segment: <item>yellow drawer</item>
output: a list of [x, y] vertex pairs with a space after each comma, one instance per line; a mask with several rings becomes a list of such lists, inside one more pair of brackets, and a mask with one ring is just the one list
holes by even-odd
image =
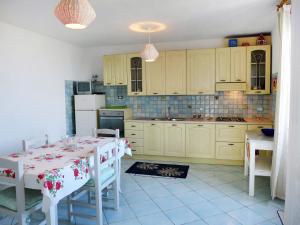
[[244, 158], [244, 143], [237, 143], [221, 142], [217, 142], [216, 145], [216, 157], [217, 159], [234, 160], [243, 160]]
[[142, 139], [128, 138], [128, 140], [132, 147], [143, 147], [144, 145], [144, 140]]
[[143, 154], [143, 147], [132, 147], [131, 151], [132, 149], [132, 154], [134, 155], [138, 155]]
[[259, 130], [265, 128], [272, 128], [272, 125], [270, 124], [261, 124], [257, 125], [248, 125], [248, 130]]
[[143, 123], [139, 122], [125, 122], [125, 129], [132, 130], [143, 130]]
[[224, 124], [220, 125], [216, 125], [216, 141], [227, 142], [244, 142], [245, 137], [245, 133], [247, 129], [247, 125], [231, 124]]
[[143, 131], [137, 130], [125, 130], [125, 137], [130, 138], [138, 138], [143, 139]]

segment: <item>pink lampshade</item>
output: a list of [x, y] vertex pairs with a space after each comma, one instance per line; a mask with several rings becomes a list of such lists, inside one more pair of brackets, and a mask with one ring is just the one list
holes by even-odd
[[55, 14], [58, 19], [67, 27], [71, 29], [82, 29], [86, 28], [96, 17], [96, 14], [94, 10], [88, 1], [89, 0], [61, 0], [55, 9]]

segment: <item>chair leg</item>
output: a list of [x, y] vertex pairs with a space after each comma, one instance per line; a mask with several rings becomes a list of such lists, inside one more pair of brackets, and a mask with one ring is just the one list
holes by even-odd
[[21, 225], [27, 225], [27, 220], [26, 222], [27, 218], [27, 215], [23, 213], [18, 213], [18, 224]]
[[70, 197], [69, 195], [67, 198], [68, 206], [68, 220], [72, 223], [74, 219], [74, 216], [72, 215], [73, 211], [73, 205], [71, 199], [72, 193]]
[[122, 172], [121, 163], [121, 157], [118, 161], [118, 173], [117, 180], [118, 178], [117, 187], [118, 191], [122, 193], [121, 188], [121, 170]]
[[251, 171], [250, 170], [249, 179], [249, 196], [253, 197], [254, 196], [255, 182], [255, 176], [253, 172]]
[[114, 193], [114, 206], [115, 210], [118, 210], [119, 208], [120, 202], [119, 204], [120, 200], [120, 192], [118, 188], [119, 186], [118, 178], [116, 178], [116, 180], [114, 182], [114, 189], [113, 187]]
[[99, 194], [99, 192], [97, 193], [96, 194], [96, 224], [99, 225], [103, 225], [103, 214], [102, 207], [103, 209], [102, 203], [102, 199], [101, 190]]

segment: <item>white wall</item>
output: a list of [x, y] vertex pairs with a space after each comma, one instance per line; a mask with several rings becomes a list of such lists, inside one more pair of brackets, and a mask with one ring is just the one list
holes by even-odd
[[[85, 49], [85, 63], [89, 69], [88, 73], [93, 74], [102, 75], [102, 59], [103, 55], [134, 52], [141, 52], [144, 46], [142, 43], [141, 45], [123, 45], [117, 46], [97, 47], [93, 47]], [[223, 37], [218, 39], [206, 39], [190, 41], [174, 42], [154, 43], [156, 47], [159, 51], [162, 50], [173, 50], [184, 49], [205, 48], [209, 48], [224, 47], [224, 41]]]
[[82, 60], [82, 49], [73, 46], [57, 40], [28, 31], [0, 22], [0, 124], [0, 154], [18, 151], [21, 149], [21, 139], [32, 137], [42, 134], [48, 133], [51, 139], [58, 138], [64, 134], [66, 129], [65, 110], [65, 99], [64, 80], [78, 80], [85, 79], [91, 75], [85, 72], [85, 66]]
[[290, 131], [288, 156], [287, 175], [287, 189], [286, 198], [285, 221], [285, 225], [300, 225], [300, 158], [300, 142], [299, 137], [300, 117], [299, 119], [300, 111], [300, 102], [299, 98], [300, 94], [300, 51], [300, 1], [293, 0], [292, 3], [292, 62], [291, 99]]

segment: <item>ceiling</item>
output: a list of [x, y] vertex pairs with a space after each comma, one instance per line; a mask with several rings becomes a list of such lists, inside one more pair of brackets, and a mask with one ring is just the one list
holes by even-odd
[[276, 7], [277, 0], [169, 0], [89, 0], [95, 10], [97, 15], [96, 19], [86, 30], [71, 30], [67, 29], [58, 21], [54, 15], [54, 9], [59, 0], [0, 0], [0, 21], [11, 24], [81, 46], [102, 46], [144, 43], [147, 39], [145, 34], [132, 32], [127, 28], [130, 24], [137, 21], [152, 20], [162, 22], [167, 25], [167, 29], [161, 32], [152, 35], [153, 42], [185, 41], [190, 40], [197, 40], [207, 38], [221, 38], [229, 35], [258, 33], [263, 32], [270, 32], [275, 25], [276, 21]]

